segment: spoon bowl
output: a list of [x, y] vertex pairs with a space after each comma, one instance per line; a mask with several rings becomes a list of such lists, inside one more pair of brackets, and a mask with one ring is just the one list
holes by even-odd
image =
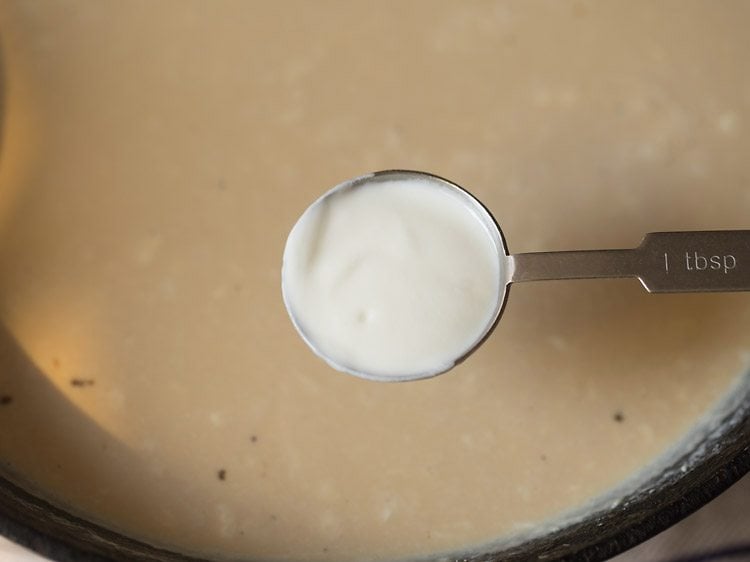
[[[289, 234], [282, 267], [282, 292], [285, 305], [296, 330], [311, 349], [335, 369], [367, 379], [392, 382], [427, 378], [446, 372], [469, 356], [491, 333], [502, 313], [508, 294], [509, 259], [503, 234], [491, 213], [472, 194], [451, 181], [428, 173], [391, 169], [351, 179], [326, 192], [307, 209]], [[400, 355], [392, 362], [386, 357]]]

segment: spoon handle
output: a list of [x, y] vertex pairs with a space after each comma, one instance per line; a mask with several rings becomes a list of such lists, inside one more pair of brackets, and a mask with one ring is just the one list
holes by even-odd
[[637, 277], [649, 293], [689, 292], [750, 291], [750, 230], [724, 231], [661, 232], [647, 234], [637, 248], [629, 249], [523, 253], [509, 256], [510, 264], [510, 283], [544, 280], [568, 279], [616, 278]]

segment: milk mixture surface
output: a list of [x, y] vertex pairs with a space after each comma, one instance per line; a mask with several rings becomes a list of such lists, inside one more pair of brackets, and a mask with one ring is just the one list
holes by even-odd
[[505, 289], [504, 248], [491, 217], [465, 193], [437, 178], [398, 172], [379, 174], [340, 185], [309, 207], [292, 229], [284, 250], [282, 280], [285, 303], [303, 338], [334, 367], [386, 382], [436, 375], [451, 368], [473, 348], [491, 328], [499, 310]]
[[744, 2], [562, 2], [200, 2], [5, 1], [0, 6], [3, 112], [0, 176], [0, 470], [80, 514], [153, 544], [219, 558], [306, 560], [396, 559], [464, 549], [536, 526], [605, 492], [659, 457], [723, 397], [747, 364], [750, 305], [747, 294], [648, 295], [635, 280], [580, 281], [515, 285], [499, 327], [482, 347], [454, 371], [433, 379], [393, 386], [340, 375], [311, 354], [288, 319], [279, 290], [281, 259], [287, 235], [302, 211], [327, 187], [367, 171], [392, 168], [427, 170], [465, 185], [497, 215], [513, 252], [636, 246], [645, 231], [747, 228], [750, 215], [750, 66], [750, 5]]

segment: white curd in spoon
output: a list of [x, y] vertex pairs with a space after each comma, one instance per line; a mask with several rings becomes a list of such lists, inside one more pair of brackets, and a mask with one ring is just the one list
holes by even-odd
[[283, 286], [285, 301], [300, 333], [314, 350], [336, 368], [370, 378], [385, 380], [405, 380], [446, 371], [469, 352], [494, 325], [504, 292], [502, 243], [486, 212], [454, 185], [432, 176], [397, 172], [361, 178], [337, 187], [308, 208], [291, 231], [284, 253]]

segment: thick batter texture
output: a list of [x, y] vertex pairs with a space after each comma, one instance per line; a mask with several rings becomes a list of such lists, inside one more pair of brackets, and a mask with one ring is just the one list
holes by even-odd
[[497, 213], [513, 252], [636, 246], [644, 232], [749, 227], [750, 6], [743, 2], [483, 2], [357, 2], [107, 1], [31, 2], [7, 0], [0, 7], [3, 71], [3, 132], [0, 160], [0, 461], [3, 472], [85, 516], [149, 543], [220, 558], [307, 560], [397, 559], [465, 549], [537, 526], [606, 492], [658, 458], [723, 397], [747, 363], [750, 304], [747, 294], [647, 295], [634, 279], [516, 285], [496, 332], [466, 363], [436, 379], [392, 385], [344, 377], [313, 357], [288, 320], [279, 291], [283, 244], [297, 217], [324, 189], [369, 170], [400, 168], [431, 171], [466, 186]]

